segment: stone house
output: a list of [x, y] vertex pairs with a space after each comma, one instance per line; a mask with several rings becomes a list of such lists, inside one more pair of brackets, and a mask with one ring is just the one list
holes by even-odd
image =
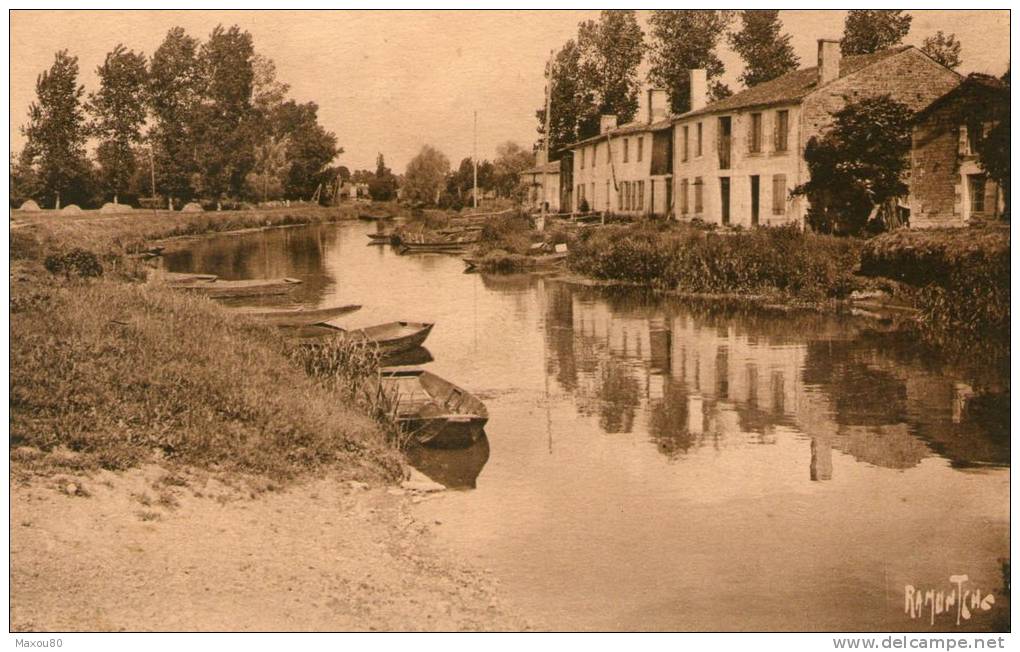
[[994, 125], [979, 118], [993, 113], [995, 108], [1008, 108], [1010, 100], [1008, 87], [995, 77], [973, 73], [959, 85], [916, 115], [912, 135], [910, 193], [910, 227], [962, 226], [975, 221], [1001, 218], [1004, 207], [1004, 197], [997, 184], [986, 175], [979, 165], [976, 144], [983, 133]]
[[810, 177], [802, 154], [809, 140], [829, 128], [833, 114], [850, 102], [886, 94], [917, 112], [959, 85], [961, 77], [912, 46], [896, 47], [870, 54], [841, 57], [838, 40], [818, 40], [818, 66], [795, 71], [707, 105], [705, 71], [691, 70], [691, 111], [673, 119], [674, 157], [673, 181], [675, 197], [673, 213], [678, 220], [700, 219], [709, 223], [749, 226], [760, 225], [804, 224], [808, 206], [805, 198], [790, 198], [790, 191]]
[[599, 134], [567, 146], [572, 167], [570, 177], [572, 185], [571, 199], [573, 212], [580, 212], [585, 205], [590, 210], [632, 215], [669, 215], [672, 199], [672, 122], [667, 113], [667, 95], [663, 89], [650, 89], [643, 95], [638, 120], [619, 126], [615, 115], [602, 115]]
[[526, 195], [524, 201], [524, 208], [531, 210], [540, 210], [543, 200], [546, 204], [546, 210], [553, 213], [560, 213], [560, 163], [556, 161], [544, 162], [545, 152], [540, 151], [537, 165], [521, 172], [521, 181], [526, 189]]

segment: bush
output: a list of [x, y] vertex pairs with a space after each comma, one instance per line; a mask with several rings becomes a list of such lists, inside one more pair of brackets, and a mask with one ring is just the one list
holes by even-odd
[[860, 241], [803, 233], [794, 227], [771, 228], [735, 233], [714, 233], [690, 227], [647, 221], [625, 226], [609, 226], [587, 232], [571, 247], [567, 263], [572, 269], [598, 278], [625, 281], [685, 292], [716, 294], [781, 294], [809, 300], [844, 297], [853, 289]]
[[103, 268], [99, 258], [95, 253], [80, 248], [76, 248], [65, 253], [48, 255], [44, 261], [44, 266], [51, 274], [58, 274], [63, 273], [69, 280], [73, 275], [81, 278], [96, 278], [102, 276]]

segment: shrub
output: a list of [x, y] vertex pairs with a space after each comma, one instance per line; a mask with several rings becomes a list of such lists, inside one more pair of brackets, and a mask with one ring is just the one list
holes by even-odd
[[783, 294], [809, 300], [845, 297], [853, 288], [853, 272], [858, 259], [859, 241], [804, 233], [793, 227], [764, 229], [735, 233], [714, 233], [686, 226], [677, 226], [662, 222], [646, 221], [627, 226], [609, 226], [587, 232], [570, 249], [568, 264], [574, 270], [600, 278], [640, 283], [658, 288], [696, 293], [757, 294]]
[[80, 248], [75, 248], [65, 253], [59, 254], [51, 254], [44, 259], [44, 267], [52, 274], [58, 274], [63, 273], [68, 280], [72, 275], [82, 278], [94, 278], [102, 276], [103, 268], [98, 256], [94, 253]]

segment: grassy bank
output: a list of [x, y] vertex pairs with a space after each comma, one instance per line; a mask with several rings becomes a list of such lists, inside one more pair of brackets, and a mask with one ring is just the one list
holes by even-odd
[[103, 256], [117, 256], [142, 250], [157, 240], [257, 228], [317, 224], [356, 219], [361, 212], [381, 212], [395, 209], [395, 205], [348, 204], [335, 207], [308, 205], [250, 210], [195, 212], [137, 210], [131, 213], [108, 215], [92, 210], [73, 215], [64, 215], [50, 211], [35, 213], [14, 212], [12, 217], [11, 244], [16, 253], [33, 243], [52, 250], [72, 245], [86, 249]]
[[[11, 459], [23, 470], [129, 468], [153, 459], [283, 480], [327, 467], [353, 479], [392, 478], [401, 470], [390, 423], [358, 386], [360, 376], [375, 363], [364, 351], [332, 351], [333, 364], [315, 368], [272, 328], [236, 317], [209, 299], [183, 295], [163, 286], [133, 282], [134, 263], [124, 255], [133, 245], [143, 249], [152, 238], [271, 225], [333, 221], [351, 216], [349, 210], [311, 208], [297, 211], [138, 215], [65, 220], [40, 216], [11, 231]], [[72, 259], [89, 263], [50, 273], [43, 262], [77, 249]], [[78, 274], [89, 269], [89, 279]]]
[[777, 228], [723, 233], [664, 222], [642, 222], [628, 225], [613, 225], [585, 231], [571, 246], [568, 264], [573, 271], [599, 279], [620, 281], [650, 286], [657, 289], [699, 294], [751, 296], [811, 302], [847, 297], [856, 286], [854, 274], [861, 244], [859, 240], [816, 235], [791, 228]]
[[902, 230], [880, 236], [867, 242], [862, 251], [861, 274], [895, 279], [915, 288], [913, 302], [921, 312], [921, 328], [925, 338], [945, 347], [965, 349], [970, 355], [977, 353], [1008, 360], [1010, 319], [1010, 235], [1008, 226], [991, 226], [983, 228], [943, 229], [919, 231]]

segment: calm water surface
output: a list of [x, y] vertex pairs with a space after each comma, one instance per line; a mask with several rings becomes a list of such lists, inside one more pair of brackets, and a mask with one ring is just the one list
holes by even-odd
[[372, 224], [352, 223], [203, 239], [165, 257], [169, 270], [212, 272], [227, 278], [297, 276], [306, 282], [285, 301], [308, 304], [361, 303], [365, 307], [345, 320], [353, 326], [403, 319], [437, 322], [426, 346], [435, 360], [426, 367], [476, 393], [489, 407], [488, 440], [467, 451], [413, 453], [414, 464], [454, 490], [414, 508], [454, 553], [494, 571], [509, 598], [541, 628], [618, 630], [986, 630], [1001, 625], [1009, 600], [999, 592], [993, 609], [956, 624], [956, 612], [913, 619], [904, 612], [905, 585], [951, 592], [950, 575], [968, 575], [966, 589], [1002, 592], [1001, 560], [1008, 559], [1009, 479], [1008, 379], [989, 377], [986, 370], [941, 367], [902, 338], [856, 318], [707, 308], [643, 294], [578, 287], [548, 277], [467, 275], [458, 257], [438, 255], [399, 256], [391, 248], [365, 245]]

